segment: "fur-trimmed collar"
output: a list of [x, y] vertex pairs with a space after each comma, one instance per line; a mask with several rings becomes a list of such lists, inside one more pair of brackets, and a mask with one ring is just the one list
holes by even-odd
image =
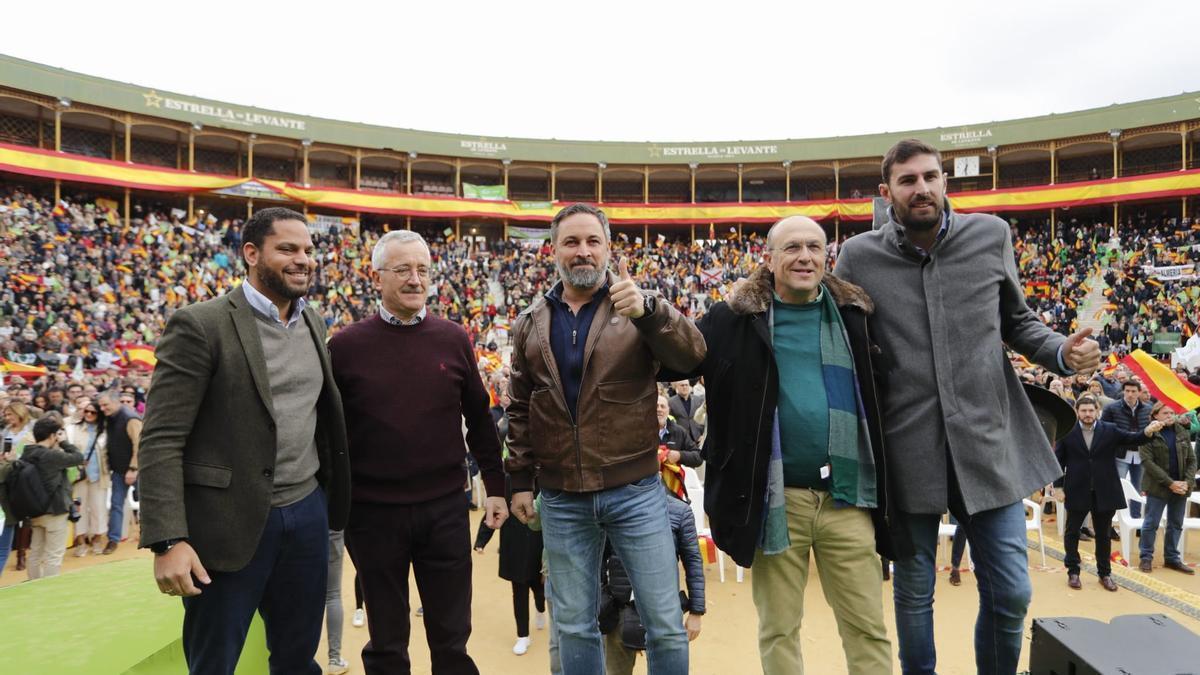
[[[743, 281], [737, 283], [727, 299], [727, 303], [734, 312], [740, 314], [753, 314], [765, 312], [772, 302], [774, 289], [774, 277], [769, 268], [762, 266]], [[822, 283], [826, 290], [832, 294], [834, 300], [839, 307], [854, 306], [869, 315], [873, 313], [874, 307], [873, 302], [861, 287], [839, 279], [827, 273], [824, 277]]]

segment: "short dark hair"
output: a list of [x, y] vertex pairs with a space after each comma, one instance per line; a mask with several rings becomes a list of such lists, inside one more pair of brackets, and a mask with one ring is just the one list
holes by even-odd
[[1076, 400], [1075, 405], [1076, 409], [1084, 405], [1090, 405], [1098, 409], [1100, 408], [1097, 399], [1090, 395], [1082, 395]]
[[61, 418], [56, 414], [47, 414], [35, 421], [32, 432], [34, 437], [35, 442], [40, 442], [56, 434], [63, 426]]
[[561, 221], [572, 215], [583, 213], [591, 215], [597, 218], [601, 226], [607, 240], [611, 240], [611, 235], [609, 222], [607, 217], [603, 210], [588, 204], [582, 203], [574, 203], [563, 208], [552, 218], [550, 229], [550, 240], [552, 244], [556, 244], [558, 227]]
[[915, 156], [926, 154], [934, 156], [937, 160], [940, 168], [942, 161], [940, 152], [929, 144], [917, 139], [905, 139], [898, 142], [889, 149], [885, 155], [881, 166], [882, 179], [885, 184], [889, 182], [892, 167], [896, 162], [903, 163]]
[[242, 234], [242, 244], [249, 243], [261, 249], [266, 237], [273, 233], [273, 226], [275, 222], [287, 220], [296, 220], [307, 224], [307, 220], [303, 214], [288, 208], [280, 207], [270, 207], [256, 211], [245, 225]]
[[1133, 387], [1140, 391], [1142, 387], [1141, 382], [1131, 378], [1129, 378], [1122, 381], [1122, 389]]

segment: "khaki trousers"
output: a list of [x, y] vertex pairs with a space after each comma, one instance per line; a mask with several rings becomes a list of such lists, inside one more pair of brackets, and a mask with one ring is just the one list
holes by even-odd
[[868, 512], [861, 508], [836, 506], [828, 492], [802, 488], [784, 488], [791, 548], [779, 554], [765, 555], [759, 550], [752, 565], [752, 595], [759, 619], [758, 643], [764, 675], [796, 675], [804, 672], [799, 633], [804, 613], [803, 601], [809, 570], [810, 550], [816, 560], [818, 573], [826, 600], [834, 612], [846, 657], [848, 672], [854, 675], [892, 673], [892, 654], [883, 619], [881, 566], [875, 550], [874, 529]]
[[32, 541], [27, 565], [29, 580], [59, 575], [66, 548], [69, 527], [68, 514], [55, 515], [44, 515], [31, 519], [32, 531]]

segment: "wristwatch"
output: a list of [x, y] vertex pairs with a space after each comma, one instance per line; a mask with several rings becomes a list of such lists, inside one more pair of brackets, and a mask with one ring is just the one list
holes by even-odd
[[179, 543], [186, 540], [183, 538], [172, 538], [151, 544], [149, 547], [156, 556], [161, 556], [167, 553], [172, 548]]
[[654, 295], [646, 294], [643, 297], [643, 304], [644, 312], [643, 317], [652, 315], [656, 308], [656, 300]]

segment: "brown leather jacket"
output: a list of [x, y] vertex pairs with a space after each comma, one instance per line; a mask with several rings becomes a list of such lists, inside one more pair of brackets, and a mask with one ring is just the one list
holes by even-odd
[[541, 297], [518, 316], [513, 327], [513, 350], [511, 367], [507, 471], [514, 491], [532, 490], [535, 473], [540, 487], [575, 492], [590, 492], [621, 486], [653, 474], [659, 467], [657, 458], [656, 375], [661, 367], [684, 372], [695, 369], [705, 357], [705, 340], [692, 322], [660, 298], [652, 315], [632, 321], [615, 313], [611, 300], [605, 299], [597, 309], [587, 337], [576, 424], [571, 420], [550, 342], [551, 306]]

